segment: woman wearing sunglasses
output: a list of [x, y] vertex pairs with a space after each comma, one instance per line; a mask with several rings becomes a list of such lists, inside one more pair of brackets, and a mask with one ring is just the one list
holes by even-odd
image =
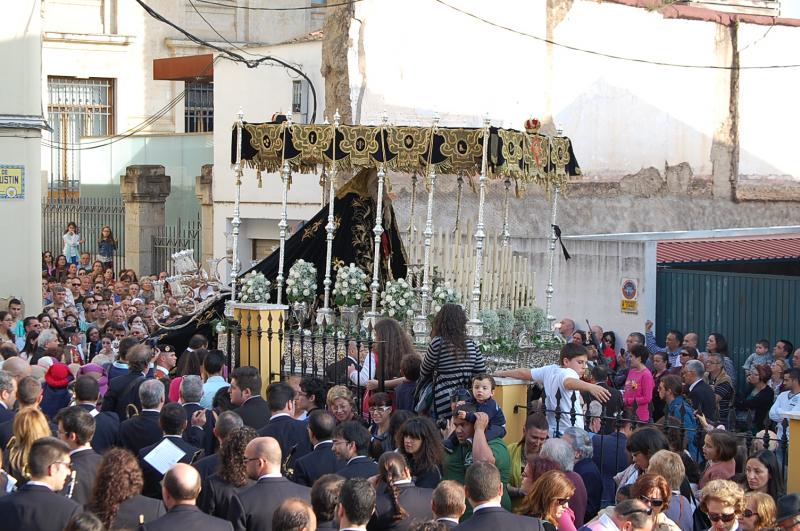
[[638, 478], [631, 488], [631, 495], [634, 499], [638, 499], [647, 505], [652, 511], [652, 517], [654, 522], [653, 529], [660, 531], [680, 531], [680, 527], [672, 520], [666, 516], [665, 512], [669, 507], [672, 496], [670, 487], [666, 479], [660, 475], [652, 473], [645, 473]]
[[777, 511], [775, 502], [771, 496], [762, 492], [748, 492], [745, 496], [746, 507], [739, 520], [740, 529], [743, 531], [756, 531], [773, 528], [775, 525]]
[[730, 531], [740, 528], [740, 519], [745, 509], [744, 491], [738, 484], [728, 480], [711, 480], [704, 486], [700, 494], [700, 508], [707, 516], [711, 523], [710, 531]]
[[575, 487], [563, 472], [556, 470], [551, 470], [541, 475], [536, 480], [518, 512], [524, 515], [531, 516], [541, 519], [544, 531], [575, 531], [574, 518], [563, 518], [568, 514], [573, 514], [569, 506], [569, 500], [574, 493]]

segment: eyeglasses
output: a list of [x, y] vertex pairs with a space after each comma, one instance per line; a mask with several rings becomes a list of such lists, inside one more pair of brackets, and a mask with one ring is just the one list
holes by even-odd
[[647, 496], [642, 495], [641, 497], [640, 495], [640, 500], [652, 506], [653, 507], [659, 507], [663, 505], [664, 501], [663, 499], [654, 498], [650, 498]]
[[651, 516], [653, 511], [652, 512], [652, 508], [649, 508], [645, 509], [634, 509], [620, 514], [623, 516], [629, 516], [635, 514], [644, 514], [647, 516]]
[[261, 459], [257, 457], [250, 457], [252, 458], [245, 457], [244, 460], [245, 464], [246, 464], [252, 461], [257, 461]]
[[51, 464], [56, 465], [63, 465], [70, 469], [72, 468], [72, 463], [68, 461], [56, 461]]
[[559, 498], [556, 500], [558, 504], [559, 505], [563, 507], [566, 507], [569, 501], [569, 498]]
[[715, 513], [707, 513], [707, 515], [712, 522], [721, 521], [728, 523], [732, 522], [736, 517], [736, 513], [729, 513], [725, 514]]
[[371, 413], [381, 412], [383, 413], [388, 411], [391, 410], [391, 406], [383, 405], [385, 406], [375, 406], [368, 408]]
[[742, 514], [743, 517], [749, 518], [755, 516], [757, 516], [757, 513], [749, 509], [745, 509], [743, 513]]
[[350, 441], [344, 440], [338, 439], [340, 440], [334, 439], [332, 440], [333, 446], [335, 446], [339, 444], [345, 444], [345, 445], [350, 443]]

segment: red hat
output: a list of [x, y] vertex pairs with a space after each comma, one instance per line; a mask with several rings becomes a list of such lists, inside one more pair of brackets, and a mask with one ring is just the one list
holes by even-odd
[[67, 365], [60, 363], [56, 363], [49, 367], [45, 375], [45, 380], [47, 384], [54, 388], [63, 388], [67, 386], [72, 379], [72, 375]]

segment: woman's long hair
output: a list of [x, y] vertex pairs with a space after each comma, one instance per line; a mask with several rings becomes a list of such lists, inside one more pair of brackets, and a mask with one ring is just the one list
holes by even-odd
[[106, 527], [110, 527], [116, 516], [121, 503], [141, 493], [143, 485], [143, 475], [137, 460], [130, 451], [120, 448], [111, 448], [104, 453], [103, 458], [97, 472], [92, 494], [87, 506], [89, 510], [97, 515]]
[[415, 352], [414, 348], [409, 335], [396, 320], [388, 318], [378, 321], [375, 325], [374, 330], [375, 336], [378, 340], [375, 345], [376, 361], [376, 374], [372, 376], [376, 379], [384, 378], [388, 379], [400, 377], [400, 361], [404, 355]]
[[179, 359], [174, 373], [178, 376], [195, 375], [200, 375], [201, 371], [200, 355], [199, 351], [196, 350], [192, 351], [187, 351], [182, 354]]
[[[396, 447], [399, 453], [403, 455], [411, 466], [412, 475], [415, 476], [441, 466], [443, 461], [444, 449], [441, 436], [432, 420], [427, 417], [413, 417], [404, 422], [394, 435]], [[421, 440], [422, 444], [418, 455], [408, 454], [405, 450], [403, 440], [407, 436]]]
[[21, 352], [25, 352], [28, 356], [28, 358], [32, 357], [37, 347], [36, 341], [40, 333], [34, 330], [33, 330], [27, 333], [25, 343]]
[[14, 418], [12, 426], [13, 434], [7, 445], [9, 451], [8, 460], [12, 470], [20, 471], [25, 477], [29, 479], [28, 462], [29, 452], [34, 442], [43, 437], [51, 436], [51, 431], [46, 416], [37, 408], [25, 408], [18, 412]]
[[258, 436], [257, 432], [253, 428], [246, 426], [233, 430], [224, 440], [220, 449], [220, 458], [217, 473], [221, 480], [228, 484], [238, 488], [243, 486], [247, 483], [248, 479], [244, 454], [246, 446], [250, 441]]
[[551, 470], [541, 475], [534, 483], [531, 491], [525, 498], [519, 512], [529, 516], [534, 516], [543, 520], [546, 520], [558, 527], [558, 521], [551, 512], [552, 503], [559, 498], [570, 498], [574, 493], [575, 487], [563, 472], [559, 470]]
[[463, 358], [466, 354], [466, 326], [467, 320], [466, 315], [462, 307], [456, 304], [452, 304], [448, 303], [443, 305], [441, 309], [434, 318], [431, 334], [431, 337], [441, 337], [441, 339], [451, 344], [455, 349], [454, 353], [457, 359]]
[[722, 357], [730, 356], [728, 348], [728, 344], [726, 339], [721, 333], [714, 332], [709, 335], [714, 337], [716, 345], [715, 352], [720, 354]]
[[[757, 460], [768, 470], [769, 478], [767, 485], [767, 493], [771, 496], [776, 499], [785, 494], [782, 470], [778, 463], [775, 453], [769, 450], [762, 450], [747, 458], [748, 461], [753, 459]], [[749, 487], [745, 481], [745, 490], [749, 491]]]
[[380, 458], [378, 464], [378, 471], [380, 478], [386, 485], [390, 496], [392, 507], [392, 520], [396, 522], [405, 518], [409, 515], [399, 502], [399, 490], [395, 483], [400, 480], [409, 479], [406, 475], [407, 464], [405, 458], [400, 454], [393, 452], [386, 452]]

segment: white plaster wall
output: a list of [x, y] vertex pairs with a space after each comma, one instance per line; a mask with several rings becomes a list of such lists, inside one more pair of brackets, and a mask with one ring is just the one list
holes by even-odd
[[[41, 224], [40, 135], [39, 130], [0, 128], [0, 165], [22, 165], [25, 169], [25, 199], [0, 200], [0, 226], [4, 227], [4, 259], [0, 261], [0, 300], [13, 296], [20, 298], [25, 305], [25, 315], [36, 314], [41, 310], [41, 281], [38, 272], [41, 265]], [[3, 71], [9, 82], [0, 85], [0, 114], [41, 116], [41, 33], [40, 0], [21, 0], [3, 4], [3, 23], [0, 27], [0, 55], [3, 59]]]
[[[225, 233], [229, 232], [235, 196], [235, 176], [231, 162], [231, 131], [234, 126], [237, 112], [241, 107], [246, 122], [268, 122], [274, 113], [291, 109], [292, 82], [297, 76], [293, 73], [289, 74], [284, 68], [266, 65], [251, 69], [241, 64], [225, 60], [216, 63], [214, 101], [215, 110], [213, 195], [214, 199], [214, 256], [223, 256], [230, 242]], [[262, 173], [263, 187], [258, 189], [255, 170], [245, 169], [241, 192], [240, 259], [243, 265], [249, 265], [250, 254], [248, 240], [277, 238], [277, 224], [280, 218], [282, 194], [280, 175], [276, 173]], [[322, 110], [324, 105], [324, 80], [320, 74], [321, 54], [321, 40], [251, 49], [252, 53], [277, 56], [290, 63], [296, 65], [310, 77], [317, 91], [317, 122], [323, 122]], [[294, 174], [288, 197], [289, 208], [288, 215], [290, 220], [306, 220], [321, 208], [321, 191], [318, 174]], [[229, 227], [219, 231], [215, 227]]]
[[[611, 59], [556, 47], [497, 28], [427, 0], [408, 0], [399, 4], [370, 0], [355, 4], [355, 19], [351, 27], [349, 69], [354, 117], [364, 123], [375, 123], [386, 109], [394, 123], [428, 124], [434, 111], [441, 113], [443, 125], [478, 125], [486, 112], [495, 124], [519, 129], [528, 115], [552, 120], [572, 138], [580, 166], [589, 178], [616, 178], [650, 166], [688, 162], [696, 176], [709, 176], [712, 171], [710, 155], [714, 136], [728, 114], [729, 75], [727, 70], [665, 67]], [[556, 42], [614, 55], [690, 65], [727, 66], [731, 59], [726, 43], [727, 29], [710, 22], [664, 19], [658, 12], [590, 0], [576, 0], [552, 34]], [[778, 132], [797, 122], [797, 106], [790, 105], [800, 72], [791, 69], [742, 73], [742, 173], [800, 175], [800, 168]], [[546, 0], [506, 0], [500, 1], [448, 0], [452, 4], [491, 21], [542, 38], [548, 33]], [[742, 53], [742, 64], [792, 63], [800, 29], [775, 27], [762, 42]], [[764, 34], [768, 27], [740, 25], [740, 47]]]

